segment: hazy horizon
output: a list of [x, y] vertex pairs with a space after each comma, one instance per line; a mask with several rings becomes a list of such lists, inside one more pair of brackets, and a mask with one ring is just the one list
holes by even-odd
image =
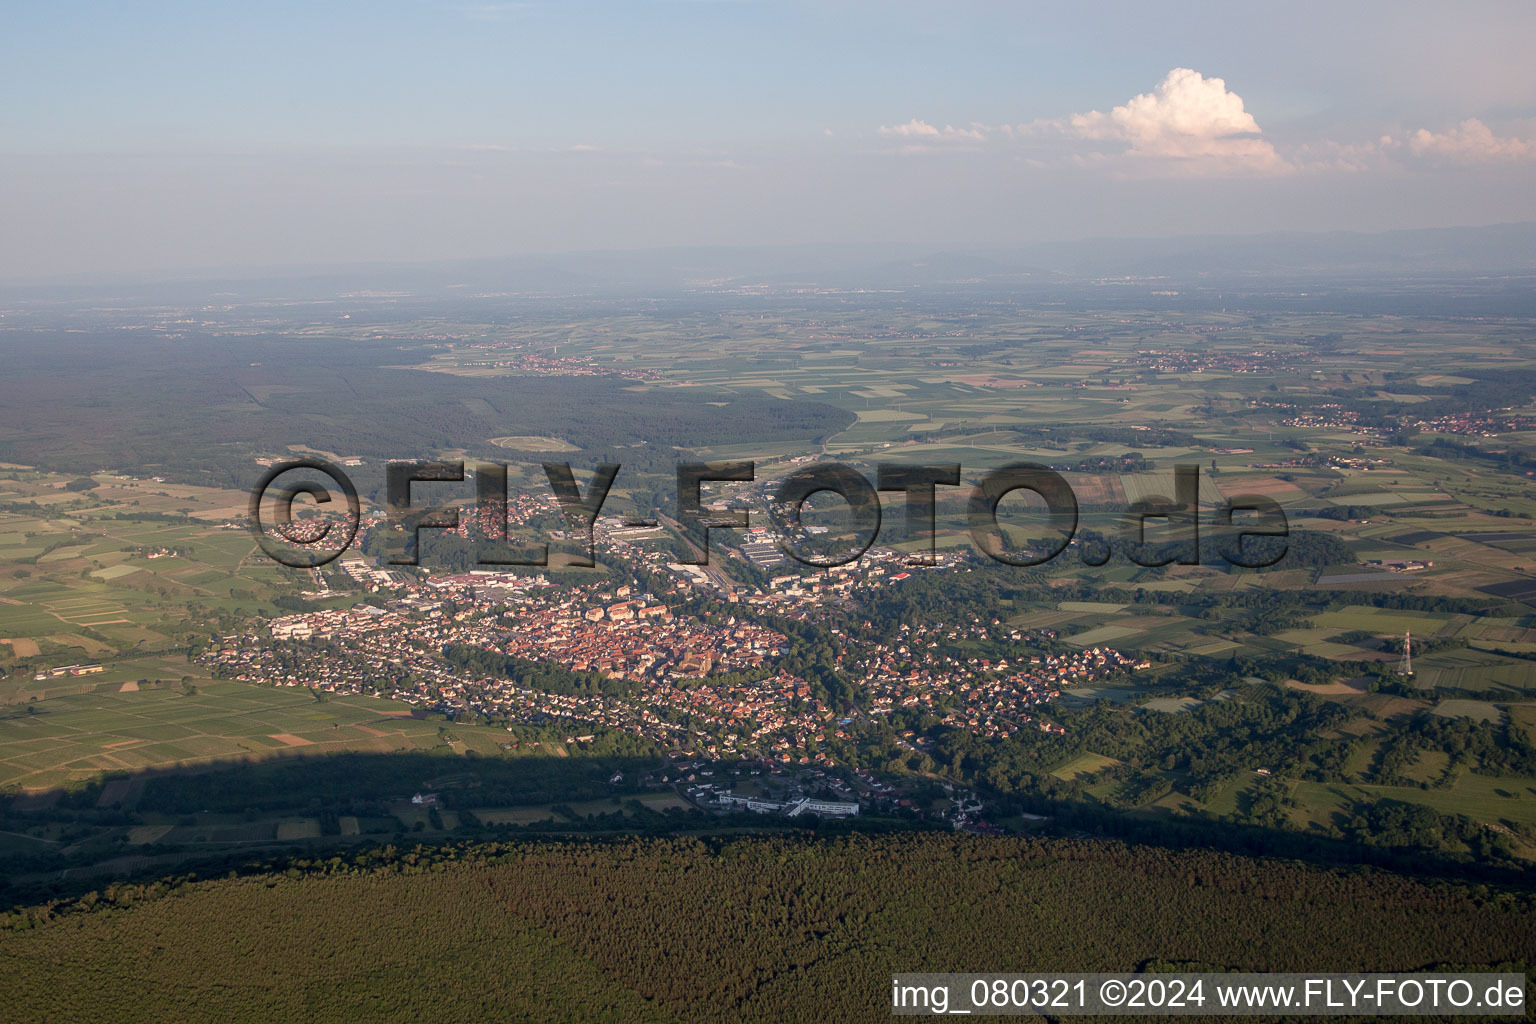
[[1487, 18], [1425, 5], [1288, 6], [1282, 13], [1193, 4], [1168, 13], [1120, 3], [1058, 12], [976, 2], [936, 12], [919, 5], [719, 3], [401, 3], [289, 6], [278, 16], [161, 3], [143, 9], [30, 7], [13, 13], [1, 51], [0, 86], [12, 100], [0, 126], [2, 280], [495, 258], [537, 254], [685, 247], [856, 244], [982, 249], [1086, 239], [1337, 230], [1368, 232], [1536, 220], [1536, 73], [1523, 44], [1536, 33], [1536, 9], [1516, 4], [1483, 4]]

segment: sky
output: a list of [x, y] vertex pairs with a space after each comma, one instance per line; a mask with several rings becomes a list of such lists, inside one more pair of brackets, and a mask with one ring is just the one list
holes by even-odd
[[1536, 220], [1536, 4], [1510, 3], [1090, 3], [714, 0], [459, 2], [416, 0], [239, 4], [9, 0], [0, 44], [0, 281], [473, 258], [547, 252], [705, 245], [914, 244], [953, 249], [1090, 238], [1434, 227]]

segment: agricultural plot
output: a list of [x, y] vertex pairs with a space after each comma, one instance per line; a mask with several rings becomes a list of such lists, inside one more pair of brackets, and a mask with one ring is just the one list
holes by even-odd
[[1063, 697], [1077, 703], [1093, 703], [1103, 699], [1113, 704], [1126, 704], [1132, 699], [1133, 691], [1122, 687], [1098, 686], [1077, 686], [1067, 688], [1062, 690]]
[[475, 818], [488, 825], [526, 825], [540, 822], [557, 820], [558, 817], [552, 808], [547, 806], [503, 808], [476, 808], [471, 811]]
[[1477, 722], [1501, 723], [1505, 718], [1505, 712], [1497, 705], [1483, 701], [1454, 699], [1441, 701], [1431, 712], [1438, 716], [1452, 718], [1467, 718]]
[[1428, 750], [1421, 752], [1418, 758], [1402, 773], [1410, 780], [1421, 783], [1433, 783], [1442, 777], [1450, 763], [1450, 757], [1442, 751]]
[[489, 757], [502, 752], [496, 732], [482, 727], [453, 725], [454, 745], [442, 736], [442, 724], [412, 719], [400, 704], [363, 698], [337, 698], [318, 703], [307, 691], [263, 688], [231, 683], [201, 684], [194, 695], [167, 689], [91, 693], [57, 697], [44, 704], [13, 708], [0, 717], [0, 787], [33, 789], [69, 784], [102, 772], [152, 769], [222, 760], [254, 760], [278, 754], [310, 755], [346, 751], [472, 749]]
[[1204, 479], [1203, 485], [1213, 486], [1223, 500], [1230, 500], [1245, 495], [1258, 495], [1268, 497], [1283, 505], [1291, 504], [1309, 497], [1308, 492], [1295, 483], [1277, 479], [1272, 476], [1252, 473], [1233, 474], [1225, 473]]
[[1261, 777], [1251, 772], [1243, 772], [1226, 781], [1203, 805], [1210, 813], [1224, 817], [1232, 816], [1237, 812], [1240, 802], [1253, 794]]
[[1084, 647], [1110, 644], [1138, 634], [1140, 630], [1133, 626], [1118, 626], [1106, 625], [1093, 628], [1067, 638], [1067, 642], [1080, 647]]
[[[195, 520], [171, 522], [130, 518], [143, 512], [142, 491], [126, 478], [105, 478], [103, 484], [52, 516], [7, 514], [0, 518], [0, 540], [25, 542], [0, 544], [0, 638], [16, 642], [0, 645], [0, 669], [34, 658], [39, 667], [78, 661], [96, 661], [176, 647], [187, 631], [202, 631], [210, 614], [249, 614], [262, 609], [261, 598], [292, 591], [301, 578], [264, 560], [249, 560], [255, 544], [243, 529], [220, 529]], [[195, 501], [232, 503], [234, 494], [195, 488], [189, 492]], [[61, 487], [63, 478], [37, 473], [32, 489]]]
[[1424, 638], [1441, 634], [1452, 635], [1469, 621], [1469, 617], [1450, 614], [1394, 611], [1359, 605], [1353, 605], [1337, 610], [1323, 613], [1312, 619], [1315, 627], [1340, 631], [1363, 631], [1383, 636], [1394, 635], [1400, 636], [1410, 631]]
[[1274, 634], [1274, 638], [1295, 646], [1301, 653], [1311, 656], [1334, 659], [1354, 659], [1374, 653], [1354, 644], [1339, 642], [1335, 639], [1341, 634], [1329, 629], [1294, 629], [1281, 631]]
[[1449, 787], [1387, 786], [1297, 782], [1292, 795], [1306, 808], [1343, 808], [1355, 803], [1386, 799], [1421, 804], [1446, 815], [1466, 815], [1485, 824], [1536, 825], [1536, 781], [1528, 778], [1502, 778], [1460, 773]]
[[693, 806], [675, 794], [666, 792], [640, 794], [633, 798], [650, 810], [661, 812], [669, 810], [686, 810]]
[[1157, 698], [1147, 701], [1140, 705], [1143, 709], [1165, 713], [1180, 713], [1187, 712], [1198, 706], [1203, 702], [1196, 698], [1186, 697]]
[[1113, 758], [1093, 753], [1082, 753], [1052, 770], [1050, 774], [1058, 778], [1068, 781], [1081, 777], [1090, 776], [1107, 767], [1120, 763]]
[[502, 448], [526, 451], [556, 453], [580, 451], [578, 447], [558, 438], [530, 435], [506, 436], [489, 439], [490, 443]]
[[[765, 443], [711, 426], [674, 445], [653, 438], [621, 479], [617, 500], [670, 491], [670, 459], [757, 459], [761, 468], [804, 457], [862, 456], [867, 474], [876, 460], [960, 462], [966, 486], [941, 490], [939, 547], [966, 547], [964, 492], [986, 468], [1025, 459], [1064, 471], [1084, 507], [1083, 527], [1118, 532], [1121, 513], [1101, 509], [1173, 494], [1173, 464], [1198, 463], [1204, 505], [1256, 493], [1313, 516], [1292, 523], [1345, 542], [1350, 558], [1334, 565], [1232, 575], [1211, 568], [1146, 570], [1117, 561], [1099, 569], [1082, 565], [1074, 552], [1041, 574], [1075, 598], [1112, 585], [1143, 600], [1060, 602], [1048, 588], [999, 612], [1018, 628], [1057, 631], [1057, 642], [1174, 656], [1147, 677], [1175, 673], [1178, 661], [1302, 655], [1332, 659], [1353, 677], [1351, 661], [1393, 658], [1389, 643], [1411, 630], [1417, 641], [1452, 640], [1513, 651], [1536, 647], [1536, 623], [1487, 598], [1536, 601], [1536, 535], [1516, 517], [1536, 510], [1527, 476], [1486, 459], [1427, 457], [1428, 432], [1408, 446], [1326, 411], [1345, 390], [1361, 395], [1362, 411], [1413, 410], [1525, 357], [1508, 326], [1281, 314], [1256, 324], [1247, 314], [1013, 309], [1005, 303], [957, 317], [914, 308], [858, 310], [842, 297], [811, 315], [729, 311], [725, 302], [703, 317], [653, 311], [574, 318], [569, 314], [476, 326], [434, 324], [424, 335], [475, 340], [399, 357], [432, 372], [430, 386], [472, 384], [446, 400], [455, 422], [481, 424], [457, 443], [472, 457], [523, 458], [542, 489], [534, 455], [575, 453], [591, 440], [566, 423], [505, 419], [521, 352], [572, 355], [584, 373], [629, 373], [617, 399], [673, 397], [698, 410], [745, 398], [779, 408], [809, 399], [841, 410], [829, 429]], [[191, 637], [238, 632], [309, 581], [258, 558], [244, 530], [218, 528], [243, 516], [244, 494], [97, 474], [95, 489], [66, 492], [64, 476], [18, 471], [0, 482], [7, 508], [34, 501], [48, 510], [0, 513], [0, 668], [101, 659], [111, 670], [95, 678], [35, 682], [24, 669], [0, 679], [0, 782], [29, 787], [111, 771], [231, 758], [308, 757], [336, 750], [414, 750], [499, 756], [505, 732], [386, 716], [384, 702], [316, 701], [306, 693], [200, 683], [197, 695], [181, 694], [179, 651]], [[1536, 663], [1470, 648], [1419, 654], [1415, 684], [1440, 691], [1437, 713], [1486, 718], [1531, 695]], [[1244, 632], [1263, 590], [1352, 605], [1286, 621], [1274, 636]], [[1431, 702], [1365, 692], [1358, 682], [1295, 687], [1384, 717], [1422, 715]], [[247, 416], [313, 392], [263, 376], [227, 409]], [[1497, 616], [1375, 608], [1372, 593], [1477, 603]], [[1317, 789], [1296, 818], [1317, 824], [1363, 797]], [[1165, 726], [1194, 699], [1161, 693], [1127, 716]], [[1434, 570], [1409, 574], [1365, 569], [1356, 559], [1432, 558]], [[1234, 813], [1259, 778], [1240, 777], [1211, 801], [1219, 813]], [[1131, 700], [1126, 686], [1073, 688], [1066, 704]], [[550, 807], [475, 811], [484, 820], [549, 820]], [[1113, 763], [1088, 754], [1055, 770], [1060, 779], [1091, 775]], [[311, 447], [281, 443], [259, 454], [278, 458], [354, 442], [308, 438]], [[199, 822], [201, 843], [239, 834], [240, 822]], [[1444, 768], [1426, 755], [1408, 769], [1413, 781], [1434, 782]], [[386, 828], [432, 826], [427, 812], [405, 808]], [[301, 837], [305, 822], [264, 823], [266, 838]], [[601, 800], [572, 809], [577, 816], [624, 811], [628, 804]], [[1349, 777], [1365, 780], [1375, 749], [1351, 757]], [[1181, 601], [1183, 615], [1155, 615], [1151, 597]], [[1534, 440], [1513, 434], [1493, 442], [1526, 454]], [[178, 517], [167, 522], [115, 517], [137, 511]], [[1462, 377], [1438, 373], [1451, 349]], [[1143, 810], [1186, 808], [1177, 794]], [[159, 665], [125, 654], [164, 651]], [[1516, 706], [1510, 720], [1536, 722]], [[150, 560], [147, 548], [177, 549]], [[1446, 433], [1457, 444], [1483, 440]]]
[[1499, 696], [1536, 695], [1536, 662], [1502, 656], [1491, 652], [1472, 649], [1438, 651], [1417, 659], [1415, 666], [1415, 683], [1422, 687], [1433, 687]]
[[[1175, 477], [1170, 469], [1168, 472], [1131, 474], [1120, 477], [1119, 481], [1127, 502], [1172, 503], [1176, 498]], [[1200, 492], [1202, 505], [1214, 505], [1218, 493], [1202, 475]]]

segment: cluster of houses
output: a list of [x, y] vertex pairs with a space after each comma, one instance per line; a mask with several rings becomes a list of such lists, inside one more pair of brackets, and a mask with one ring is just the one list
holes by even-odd
[[104, 667], [99, 664], [71, 664], [42, 670], [34, 674], [34, 681], [41, 681], [68, 676], [81, 676], [100, 673], [104, 671]]
[[1151, 667], [1150, 663], [1104, 646], [1065, 653], [1024, 655], [1012, 660], [956, 656], [949, 645], [960, 639], [1021, 638], [1021, 632], [993, 619], [990, 623], [901, 626], [901, 641], [876, 644], [850, 661], [848, 668], [864, 678], [872, 714], [888, 714], [903, 708], [926, 710], [939, 716], [943, 722], [989, 738], [1007, 737], [1026, 727], [1061, 734], [1062, 726], [1035, 717], [1026, 709], [1057, 699], [1063, 688], [1085, 684], [1113, 674]]
[[856, 816], [861, 807], [858, 802], [821, 800], [803, 796], [798, 799], [783, 801], [754, 796], [737, 795], [733, 793], [722, 793], [716, 801], [722, 809], [743, 809], [758, 813], [781, 813], [788, 817], [795, 817], [805, 813], [833, 817]]
[[1416, 421], [1415, 425], [1419, 431], [1469, 436], [1492, 437], [1502, 434], [1536, 430], [1536, 416], [1525, 415], [1499, 414], [1490, 411], [1476, 412], [1469, 411]]
[[[675, 784], [679, 792], [701, 809], [790, 816], [852, 817], [869, 812], [880, 814], [903, 813], [947, 822], [954, 830], [998, 835], [1003, 830], [983, 819], [984, 805], [974, 792], [941, 782], [948, 799], [914, 798], [913, 790], [927, 790], [928, 782], [907, 777], [881, 781], [867, 770], [831, 766], [787, 767], [775, 763], [746, 760], [725, 764], [699, 762], [679, 763], [662, 775], [645, 777], [643, 784]], [[1024, 819], [1044, 821], [1041, 815], [1025, 814]]]
[[[520, 594], [487, 587], [486, 594], [423, 584], [401, 586], [401, 596], [381, 607], [369, 604], [285, 616], [268, 621], [269, 638], [250, 634], [204, 652], [203, 660], [232, 678], [346, 693], [380, 693], [435, 710], [528, 722], [581, 722], [626, 731], [664, 742], [689, 742], [704, 733], [706, 750], [715, 757], [750, 749], [785, 762], [811, 760], [810, 743], [825, 738], [833, 715], [803, 679], [771, 667], [788, 642], [781, 633], [729, 617], [718, 623], [675, 615], [648, 595], [632, 595], [629, 588], [530, 588]], [[474, 678], [446, 663], [438, 654], [447, 646], [476, 647], [636, 684], [619, 693], [546, 693], [503, 678]], [[329, 640], [346, 650], [346, 658], [290, 641]]]
[[1360, 426], [1361, 413], [1357, 410], [1346, 408], [1338, 403], [1326, 403], [1304, 411], [1300, 411], [1281, 420], [1284, 425], [1294, 427], [1327, 429], [1375, 435], [1380, 431]]
[[[546, 353], [541, 342], [537, 351], [530, 341], [473, 341], [455, 340], [446, 346], [458, 356], [458, 365], [465, 369], [489, 369], [510, 370], [526, 376], [614, 376], [638, 380], [661, 379], [656, 371], [618, 365], [599, 365], [591, 356], [574, 354], [558, 355], [558, 344]], [[485, 351], [487, 358], [465, 358], [470, 352]]]
[[[1274, 351], [1227, 351], [1203, 348], [1138, 350], [1134, 359], [1135, 363], [1159, 373], [1184, 373], [1210, 371], [1234, 373], [1249, 373], [1272, 372], [1293, 367], [1299, 361], [1300, 353], [1278, 353]], [[1180, 331], [1188, 331], [1189, 327], [1179, 327]]]
[[340, 563], [341, 571], [356, 582], [368, 589], [388, 588], [401, 585], [407, 581], [406, 575], [398, 571], [371, 565], [359, 556], [343, 557]]
[[750, 671], [763, 668], [784, 651], [787, 640], [780, 632], [729, 618], [721, 625], [690, 617], [678, 617], [651, 595], [632, 596], [627, 585], [610, 592], [583, 588], [555, 589], [526, 595], [499, 615], [500, 624], [509, 632], [495, 647], [503, 653], [533, 660], [555, 662], [577, 672], [595, 672], [607, 677], [632, 681], [694, 679], [713, 674]]
[[[631, 732], [674, 748], [696, 747], [712, 757], [752, 757], [779, 764], [828, 765], [827, 740], [853, 740], [854, 718], [839, 719], [808, 682], [778, 666], [790, 643], [784, 634], [732, 613], [678, 614], [661, 596], [612, 582], [557, 587], [538, 574], [484, 571], [417, 576], [374, 567], [350, 556], [340, 568], [376, 596], [347, 609], [317, 610], [269, 620], [265, 634], [230, 638], [201, 656], [226, 677], [342, 693], [386, 694], [421, 708], [511, 722], [558, 725], [575, 736], [595, 727]], [[875, 716], [916, 708], [983, 737], [1005, 737], [1029, 728], [1059, 733], [1061, 727], [1031, 712], [1063, 689], [1148, 665], [1107, 647], [987, 657], [964, 653], [969, 644], [1023, 647], [1031, 638], [998, 619], [964, 618], [902, 624], [894, 641], [847, 635], [838, 630], [837, 665], [847, 678], [862, 681], [864, 706]], [[784, 571], [760, 589], [743, 585], [727, 596], [790, 620], [820, 621], [831, 607], [884, 587], [899, 586], [915, 573], [955, 567], [964, 556], [941, 553], [936, 566], [912, 566], [904, 552], [875, 548], [855, 562], [823, 572]], [[449, 646], [478, 649], [534, 663], [558, 665], [579, 676], [574, 684], [534, 688], [516, 679], [464, 671], [443, 656]], [[667, 574], [666, 556], [598, 533], [606, 560], [648, 562], [665, 595], [684, 598], [696, 581], [714, 578], [689, 565], [699, 575]], [[524, 518], [538, 514], [541, 503], [518, 510]]]
[[[723, 770], [721, 778], [715, 779], [715, 768], [705, 768], [703, 763], [681, 764], [678, 782], [685, 795], [701, 807], [726, 811], [746, 811], [795, 817], [806, 814], [830, 817], [850, 817], [860, 814], [861, 803], [846, 781], [827, 768], [796, 769], [786, 776], [779, 765], [768, 762], [738, 762], [735, 766]], [[737, 786], [749, 787], [747, 792], [737, 792]], [[890, 786], [881, 786], [887, 794]]]
[[1413, 559], [1379, 559], [1365, 562], [1364, 564], [1384, 568], [1394, 572], [1411, 572], [1422, 571], [1433, 567], [1435, 563], [1431, 560]]

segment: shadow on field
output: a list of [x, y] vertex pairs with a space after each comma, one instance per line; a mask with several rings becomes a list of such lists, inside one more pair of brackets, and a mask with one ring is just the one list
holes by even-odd
[[0, 898], [11, 901], [67, 894], [115, 878], [197, 871], [240, 869], [254, 858], [290, 851], [306, 853], [370, 843], [428, 842], [525, 832], [615, 831], [657, 833], [709, 826], [717, 821], [692, 808], [670, 784], [680, 770], [657, 758], [587, 756], [492, 758], [397, 751], [393, 753], [341, 753], [114, 774], [81, 786], [0, 797], [0, 852], [8, 868], [0, 882]]

